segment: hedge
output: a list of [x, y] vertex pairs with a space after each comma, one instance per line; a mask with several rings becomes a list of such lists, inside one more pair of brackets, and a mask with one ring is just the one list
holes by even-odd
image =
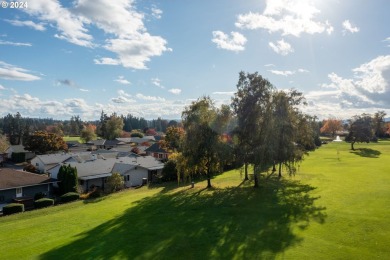
[[54, 205], [54, 200], [52, 199], [46, 198], [43, 198], [39, 199], [34, 202], [34, 206], [36, 209], [52, 206]]
[[78, 193], [73, 192], [69, 192], [65, 194], [60, 197], [60, 202], [63, 203], [74, 201], [79, 199], [79, 197], [80, 197]]
[[3, 215], [9, 215], [17, 213], [24, 212], [24, 206], [25, 205], [16, 203], [12, 203], [3, 207]]

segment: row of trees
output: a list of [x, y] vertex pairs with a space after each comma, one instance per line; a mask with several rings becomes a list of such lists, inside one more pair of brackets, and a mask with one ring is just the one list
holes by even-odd
[[375, 141], [380, 138], [390, 137], [390, 123], [386, 123], [385, 120], [386, 113], [383, 111], [379, 111], [372, 115], [364, 113], [363, 114], [354, 116], [343, 124], [343, 121], [338, 119], [332, 118], [323, 120], [321, 129], [320, 130], [321, 133], [330, 135], [334, 137], [338, 131], [342, 131], [343, 130], [348, 132], [348, 134], [344, 140], [351, 143], [351, 149], [355, 150], [354, 143]]
[[[205, 174], [210, 188], [212, 175], [220, 171], [228, 164], [240, 164], [245, 166], [245, 179], [248, 179], [248, 165], [252, 164], [254, 168], [255, 187], [259, 186], [259, 174], [278, 165], [280, 176], [283, 164], [291, 175], [295, 172], [297, 164], [302, 160], [305, 153], [309, 150], [315, 149], [316, 145], [321, 145], [319, 137], [319, 128], [315, 118], [304, 114], [297, 108], [305, 102], [302, 94], [294, 90], [288, 91], [279, 91], [274, 88], [271, 83], [257, 73], [252, 74], [240, 72], [236, 91], [231, 106], [222, 105], [218, 109], [209, 97], [203, 97], [194, 102], [183, 111], [182, 116], [183, 130], [176, 128], [168, 128], [163, 145], [177, 152], [171, 158], [175, 163], [179, 178], [196, 174]], [[236, 126], [231, 130], [232, 125]]]

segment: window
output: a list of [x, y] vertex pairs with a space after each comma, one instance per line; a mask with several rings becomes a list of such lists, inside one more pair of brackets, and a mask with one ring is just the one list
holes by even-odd
[[38, 162], [37, 164], [36, 162], [36, 166], [39, 166]]
[[163, 154], [158, 154], [158, 158], [161, 158], [159, 159], [163, 158]]
[[22, 188], [16, 188], [16, 197], [22, 197], [23, 193]]
[[4, 196], [0, 196], [0, 202], [4, 202]]
[[130, 175], [127, 175], [127, 181], [131, 180], [130, 179]]

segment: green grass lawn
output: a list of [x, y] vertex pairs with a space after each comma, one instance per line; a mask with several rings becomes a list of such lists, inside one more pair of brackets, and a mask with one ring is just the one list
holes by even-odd
[[79, 136], [64, 136], [63, 139], [65, 142], [72, 141], [76, 141], [80, 143], [84, 143], [83, 142]]
[[229, 171], [212, 179], [213, 190], [205, 190], [206, 182], [198, 182], [193, 190], [187, 186], [177, 188], [177, 184], [158, 185], [120, 192], [94, 201], [82, 201], [0, 218], [0, 236], [1, 259], [230, 259], [388, 259], [390, 255], [390, 168], [390, 142], [380, 142], [376, 144], [357, 144], [355, 148], [366, 148], [352, 153], [347, 143], [332, 143], [325, 145], [306, 158], [295, 177], [285, 177], [280, 180], [273, 177], [262, 178], [260, 190], [252, 188], [252, 183], [242, 183], [240, 171]]

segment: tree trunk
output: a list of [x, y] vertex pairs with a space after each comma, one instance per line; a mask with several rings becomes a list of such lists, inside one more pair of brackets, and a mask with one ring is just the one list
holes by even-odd
[[355, 141], [352, 141], [351, 144], [351, 150], [353, 150], [354, 152], [355, 148], [354, 150], [354, 145]]
[[282, 164], [283, 163], [279, 163], [279, 172], [278, 177], [281, 178], [282, 176], [281, 172]]
[[211, 188], [212, 187], [211, 182], [211, 178], [210, 171], [209, 167], [207, 167], [207, 188]]
[[254, 188], [258, 188], [259, 187], [259, 183], [258, 176], [255, 169], [256, 167], [255, 165], [254, 168]]
[[274, 160], [273, 165], [273, 167], [272, 172], [276, 172], [276, 165]]
[[246, 161], [244, 164], [244, 170], [245, 174], [244, 181], [245, 181], [249, 180], [248, 173], [248, 164]]

